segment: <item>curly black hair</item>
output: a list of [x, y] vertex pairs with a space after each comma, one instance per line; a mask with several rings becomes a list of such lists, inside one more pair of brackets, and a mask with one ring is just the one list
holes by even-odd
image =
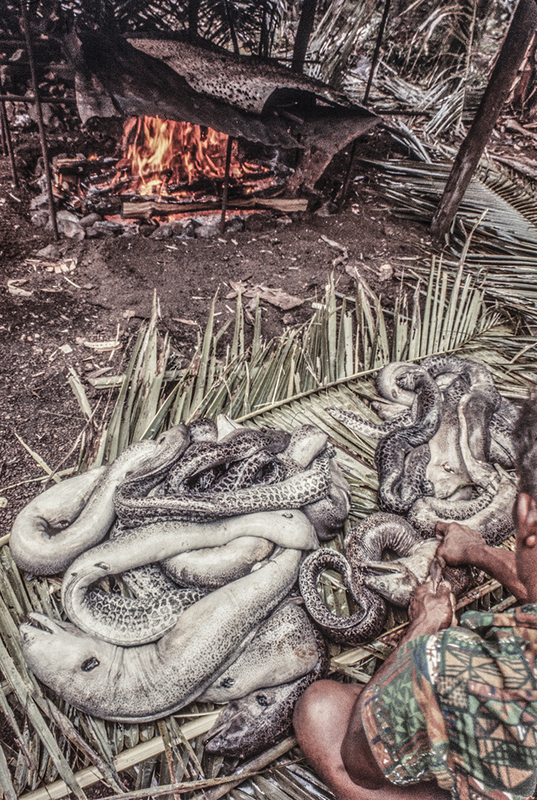
[[522, 406], [512, 437], [516, 455], [516, 468], [519, 484], [519, 490], [537, 499], [537, 393], [533, 393]]

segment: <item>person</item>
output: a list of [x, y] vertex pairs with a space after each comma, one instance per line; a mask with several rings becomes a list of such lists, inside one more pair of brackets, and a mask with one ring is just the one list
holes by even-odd
[[297, 739], [307, 759], [339, 800], [393, 800], [403, 798], [442, 800], [452, 797], [463, 800], [520, 800], [534, 796], [537, 776], [537, 399], [532, 399], [524, 404], [513, 436], [517, 455], [518, 493], [513, 514], [516, 528], [516, 552], [486, 545], [477, 532], [457, 523], [440, 523], [436, 529], [440, 541], [438, 553], [450, 566], [473, 564], [497, 579], [523, 604], [505, 613], [465, 612], [459, 626], [452, 626], [453, 600], [449, 583], [429, 580], [415, 591], [409, 609], [409, 625], [403, 640], [365, 687], [323, 679], [311, 685], [295, 706], [294, 725]]

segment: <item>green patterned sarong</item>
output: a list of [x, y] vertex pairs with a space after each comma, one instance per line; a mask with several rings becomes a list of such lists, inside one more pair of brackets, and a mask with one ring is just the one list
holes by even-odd
[[433, 780], [459, 800], [520, 800], [533, 796], [537, 782], [537, 605], [527, 605], [510, 613], [500, 614], [469, 612], [462, 617], [461, 626], [441, 631], [435, 636], [417, 638], [402, 646], [389, 670], [364, 689], [362, 719], [374, 755], [385, 776], [393, 783], [403, 785]]

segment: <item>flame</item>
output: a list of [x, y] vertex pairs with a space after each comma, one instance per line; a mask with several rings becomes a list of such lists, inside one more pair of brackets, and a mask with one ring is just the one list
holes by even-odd
[[[143, 116], [130, 118], [125, 125], [122, 144], [123, 156], [116, 168], [120, 171], [127, 170], [136, 180], [135, 189], [142, 195], [168, 195], [168, 185], [190, 185], [202, 178], [224, 178], [228, 136], [209, 128], [204, 128], [188, 122], [179, 122], [153, 117]], [[230, 164], [230, 177], [239, 178], [245, 173], [237, 157], [237, 147], [234, 141]]]

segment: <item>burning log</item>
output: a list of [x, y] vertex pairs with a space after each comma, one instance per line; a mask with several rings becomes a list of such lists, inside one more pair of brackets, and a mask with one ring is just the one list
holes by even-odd
[[[143, 218], [148, 219], [154, 216], [167, 216], [171, 214], [190, 213], [202, 211], [217, 211], [222, 209], [221, 201], [196, 202], [188, 203], [146, 201], [137, 203], [131, 202], [123, 202], [122, 215], [125, 219]], [[306, 211], [308, 206], [308, 200], [300, 198], [250, 198], [246, 199], [229, 199], [226, 207], [237, 209], [248, 209], [259, 208], [276, 210], [287, 213]]]

